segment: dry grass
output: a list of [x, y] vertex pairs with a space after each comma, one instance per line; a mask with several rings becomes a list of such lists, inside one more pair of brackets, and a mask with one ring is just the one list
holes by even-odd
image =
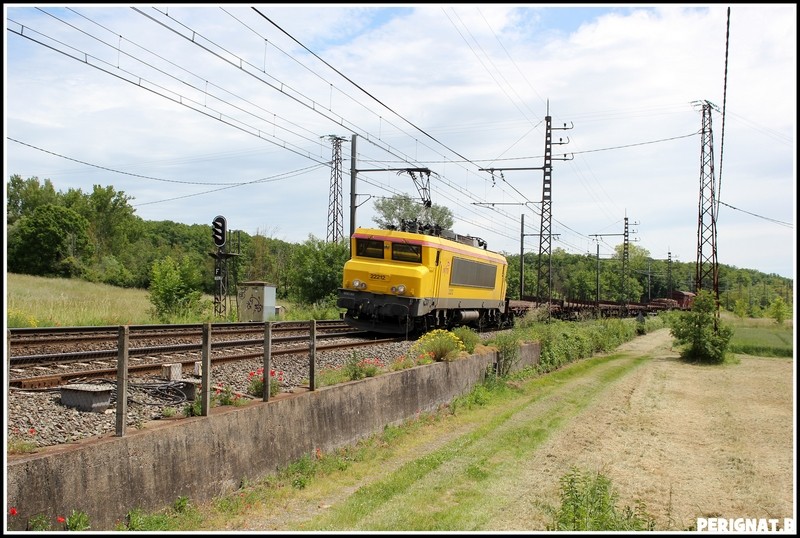
[[574, 466], [605, 474], [619, 494], [621, 504], [632, 506], [640, 499], [655, 518], [659, 530], [681, 531], [694, 527], [697, 516], [785, 518], [793, 516], [793, 386], [792, 361], [786, 359], [742, 358], [738, 365], [704, 366], [683, 364], [672, 350], [666, 329], [622, 346], [635, 353], [650, 352], [655, 358], [605, 392], [589, 409], [546, 443], [539, 451], [539, 456], [523, 468], [506, 495], [519, 496], [498, 530], [543, 529], [549, 517], [544, 507], [557, 506], [558, 480]]
[[[784, 359], [741, 358], [738, 364], [719, 366], [688, 365], [679, 361], [666, 328], [625, 344], [619, 349], [635, 357], [653, 357], [596, 395], [586, 409], [559, 427], [524, 460], [516, 463], [500, 482], [493, 482], [483, 497], [496, 515], [481, 531], [544, 531], [552, 521], [552, 512], [560, 503], [559, 479], [575, 467], [603, 474], [611, 480], [612, 487], [619, 495], [619, 508], [642, 501], [660, 530], [682, 531], [694, 527], [697, 516], [786, 518], [793, 516], [793, 414], [792, 361]], [[421, 444], [422, 435], [412, 443], [395, 446], [390, 460], [362, 471], [320, 497], [305, 491], [303, 501], [285, 499], [279, 518], [270, 509], [248, 514], [243, 528], [251, 530], [286, 530], [318, 516], [346, 500], [356, 488], [386, 477], [401, 462], [423, 456], [486, 421], [462, 423], [457, 417], [426, 431], [438, 433]], [[551, 412], [558, 399], [570, 400], [598, 382], [606, 368], [600, 367], [570, 381], [545, 400], [534, 400], [514, 417], [512, 423], [540, 420]]]

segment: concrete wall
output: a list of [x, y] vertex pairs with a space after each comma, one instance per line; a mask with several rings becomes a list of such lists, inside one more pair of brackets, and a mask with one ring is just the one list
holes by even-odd
[[[399, 424], [420, 412], [431, 411], [468, 392], [483, 379], [487, 370], [496, 360], [496, 351], [450, 362], [441, 362], [301, 393], [283, 393], [268, 402], [254, 402], [244, 407], [214, 407], [208, 417], [175, 418], [148, 422], [143, 429], [128, 429], [122, 438], [111, 434], [74, 444], [45, 448], [34, 454], [7, 457], [7, 508], [14, 506], [19, 514], [8, 518], [8, 530], [24, 530], [27, 519], [38, 514], [66, 515], [75, 510], [87, 513], [93, 531], [111, 530], [134, 508], [151, 513], [169, 506], [181, 495], [199, 503], [234, 491], [245, 481], [257, 480], [316, 450], [327, 452], [378, 432], [389, 424]], [[516, 370], [539, 362], [539, 344], [524, 344]]]

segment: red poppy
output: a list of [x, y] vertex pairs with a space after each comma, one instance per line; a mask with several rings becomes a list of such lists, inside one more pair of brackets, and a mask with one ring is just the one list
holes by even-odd
[[57, 518], [57, 522], [59, 523], [63, 523], [67, 520], [62, 516], [58, 516]]
[[11, 507], [9, 511], [10, 515], [12, 516], [16, 516], [18, 513], [16, 508], [15, 507]]

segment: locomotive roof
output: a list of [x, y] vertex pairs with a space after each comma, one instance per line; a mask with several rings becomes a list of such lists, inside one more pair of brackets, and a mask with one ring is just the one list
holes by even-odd
[[487, 259], [495, 263], [507, 264], [506, 258], [501, 254], [442, 237], [424, 234], [385, 229], [357, 228], [352, 236], [355, 238], [361, 238], [394, 241], [402, 240], [403, 242], [436, 248], [440, 248], [470, 256]]

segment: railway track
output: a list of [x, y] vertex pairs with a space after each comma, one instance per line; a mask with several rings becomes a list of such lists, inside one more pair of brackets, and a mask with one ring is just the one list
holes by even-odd
[[[116, 376], [119, 351], [117, 347], [119, 327], [82, 327], [77, 328], [15, 329], [10, 330], [9, 386], [24, 389], [55, 388], [76, 379], [89, 380]], [[157, 375], [165, 364], [180, 364], [182, 371], [194, 371], [196, 363], [201, 360], [203, 325], [129, 326], [128, 373], [133, 376]], [[232, 324], [212, 324], [210, 343], [212, 365], [264, 356], [264, 323]], [[315, 349], [320, 351], [338, 349], [346, 349], [401, 340], [396, 338], [378, 338], [368, 333], [352, 330], [340, 322], [319, 322], [315, 323]], [[273, 322], [272, 327], [271, 355], [309, 354], [311, 349], [310, 322]], [[41, 351], [34, 354], [19, 354], [31, 350]], [[332, 342], [324, 345], [317, 344], [322, 340]], [[99, 341], [102, 349], [95, 349]]]

